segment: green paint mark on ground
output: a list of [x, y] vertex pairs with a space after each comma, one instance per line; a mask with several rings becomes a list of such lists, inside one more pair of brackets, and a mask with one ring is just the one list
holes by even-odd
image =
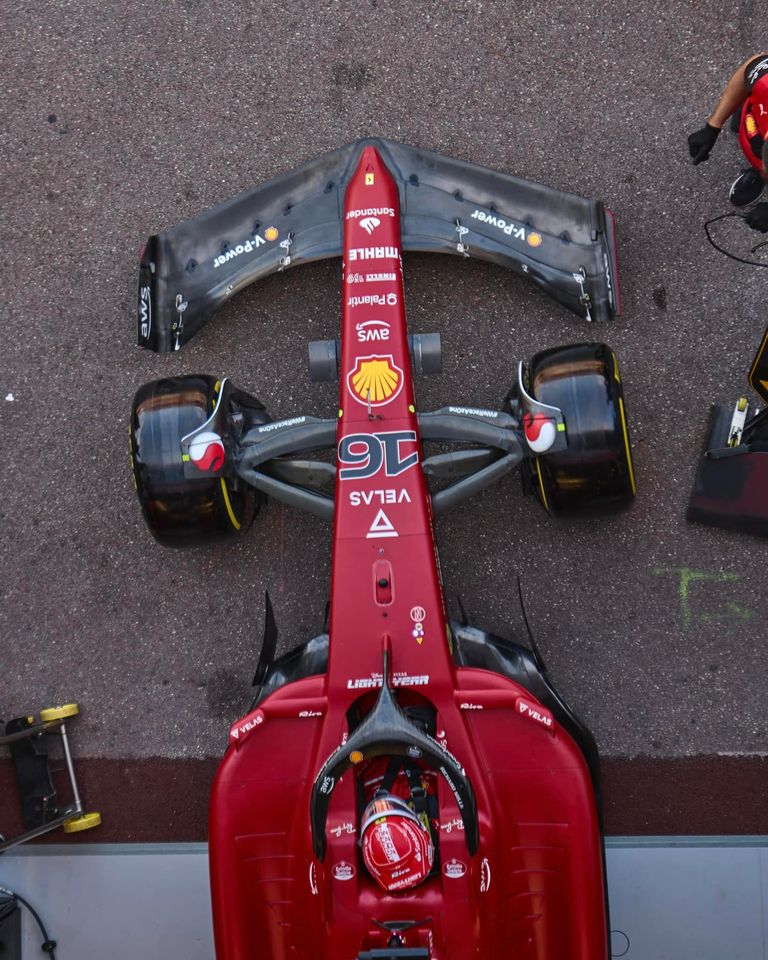
[[[735, 573], [698, 571], [683, 567], [672, 568], [654, 568], [653, 572], [655, 576], [674, 575], [678, 578], [678, 590], [681, 618], [684, 629], [690, 629], [700, 623], [717, 623], [728, 624], [735, 621], [743, 623], [751, 620], [755, 616], [752, 611], [731, 600], [724, 603], [717, 612], [711, 610], [697, 610], [699, 592], [693, 589], [698, 583], [736, 583], [739, 579], [739, 575]], [[713, 600], [712, 591], [708, 591], [705, 595], [710, 604]]]

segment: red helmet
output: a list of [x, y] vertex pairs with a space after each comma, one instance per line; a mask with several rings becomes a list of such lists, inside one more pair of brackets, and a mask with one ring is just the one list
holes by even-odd
[[434, 851], [430, 834], [404, 800], [389, 793], [379, 793], [368, 804], [363, 815], [361, 834], [363, 858], [367, 869], [385, 891], [397, 891], [415, 886], [424, 880], [432, 868]]

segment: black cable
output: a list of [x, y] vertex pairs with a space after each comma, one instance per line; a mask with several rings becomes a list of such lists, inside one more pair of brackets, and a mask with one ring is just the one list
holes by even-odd
[[[720, 247], [712, 238], [709, 228], [713, 224], [728, 218], [737, 217], [744, 220], [746, 215], [734, 212], [730, 212], [705, 222], [704, 227], [705, 233], [709, 242], [717, 251], [734, 260], [743, 264], [761, 267], [768, 267], [768, 263], [757, 261], [744, 259]], [[753, 253], [761, 247], [765, 245], [768, 241], [764, 241], [751, 248], [750, 252]]]
[[23, 897], [17, 893], [1, 886], [0, 887], [0, 893], [14, 901], [17, 901], [27, 908], [34, 918], [44, 939], [41, 946], [42, 950], [55, 960], [55, 952], [58, 943], [50, 938], [41, 918], [33, 906]]

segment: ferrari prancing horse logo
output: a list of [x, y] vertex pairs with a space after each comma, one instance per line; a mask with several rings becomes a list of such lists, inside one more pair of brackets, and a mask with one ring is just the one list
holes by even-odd
[[375, 355], [358, 358], [355, 366], [347, 378], [349, 391], [358, 402], [374, 407], [383, 406], [395, 398], [401, 390], [403, 382], [403, 371], [395, 364], [392, 355], [380, 356]]

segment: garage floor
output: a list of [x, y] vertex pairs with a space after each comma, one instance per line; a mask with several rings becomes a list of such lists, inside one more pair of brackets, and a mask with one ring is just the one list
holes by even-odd
[[[79, 960], [107, 956], [114, 960], [163, 960], [171, 956], [194, 960], [212, 960], [213, 950], [209, 902], [206, 846], [201, 844], [133, 845], [106, 844], [69, 848], [61, 846], [20, 848], [0, 858], [0, 885], [12, 888], [33, 903], [57, 944], [58, 960]], [[768, 960], [768, 845], [758, 838], [608, 838], [607, 851], [613, 959], [635, 960]], [[22, 921], [25, 956], [36, 956], [41, 942], [38, 932], [27, 914]]]

